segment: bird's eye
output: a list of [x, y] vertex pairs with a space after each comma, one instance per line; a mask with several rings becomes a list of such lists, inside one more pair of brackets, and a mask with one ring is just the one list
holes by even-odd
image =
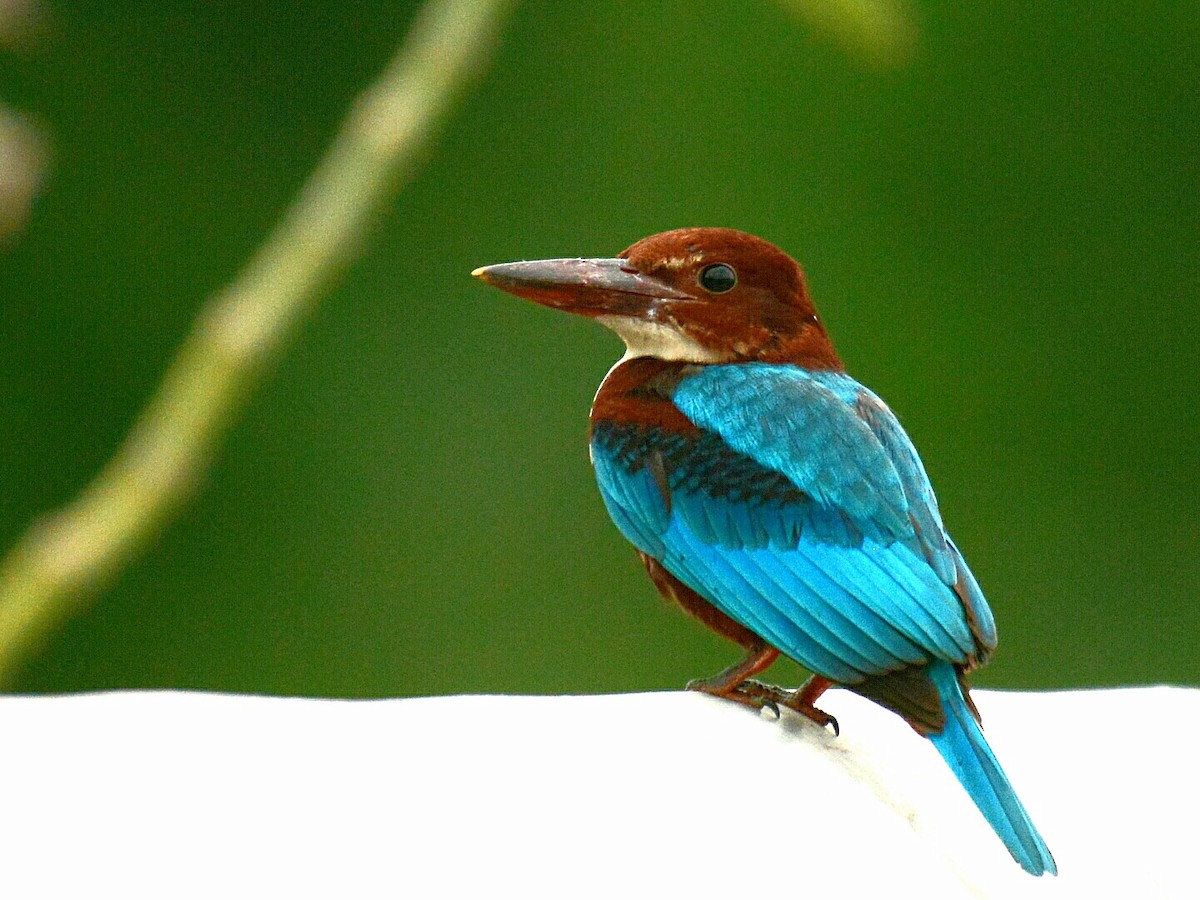
[[699, 283], [706, 290], [712, 293], [723, 293], [732, 289], [737, 284], [737, 274], [730, 266], [722, 263], [706, 266], [699, 275]]

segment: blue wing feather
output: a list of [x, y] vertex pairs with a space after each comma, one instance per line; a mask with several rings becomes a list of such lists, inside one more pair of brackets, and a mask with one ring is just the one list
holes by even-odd
[[820, 604], [807, 602], [803, 594], [798, 595], [792, 590], [794, 579], [784, 560], [776, 553], [744, 550], [726, 555], [732, 566], [749, 579], [756, 573], [762, 573], [768, 579], [762, 596], [781, 614], [793, 621], [807, 634], [830, 651], [839, 662], [850, 668], [849, 677], [860, 679], [862, 674], [889, 664], [891, 657], [876, 644], [863, 640], [862, 630], [842, 616], [820, 616]]
[[915, 536], [900, 476], [881, 442], [875, 438], [867, 424], [852, 411], [825, 379], [796, 367], [759, 364], [706, 367], [681, 380], [672, 397], [680, 411], [697, 426], [719, 435], [730, 448], [783, 475], [821, 505], [844, 510], [855, 525], [873, 536], [894, 540]]
[[840, 644], [852, 648], [852, 655], [842, 654], [842, 658], [854, 663], [861, 673], [885, 671], [895, 666], [896, 660], [924, 661], [925, 654], [865, 605], [851, 597], [828, 581], [823, 583], [818, 573], [803, 565], [800, 555], [780, 555], [764, 549], [747, 553], [749, 563], [772, 571], [775, 579], [784, 592], [783, 608], [795, 616], [805, 616], [819, 623], [820, 630], [833, 633]]
[[[851, 620], [866, 638], [883, 648], [889, 656], [879, 664], [879, 671], [892, 668], [897, 660], [908, 664], [923, 662], [928, 654], [921, 643], [879, 611], [875, 606], [863, 602], [834, 581], [806, 556], [790, 561], [790, 568], [814, 598], [813, 602], [827, 615], [841, 615]], [[810, 548], [801, 546], [802, 551]]]
[[[839, 681], [852, 684], [863, 680], [863, 674], [839, 654], [836, 641], [820, 640], [827, 637], [809, 616], [807, 621], [784, 612], [772, 602], [772, 585], [762, 568], [746, 565], [743, 557], [740, 571], [733, 561], [745, 551], [723, 552], [703, 542], [687, 526], [677, 525], [671, 529], [666, 540], [668, 551], [663, 563], [694, 589], [711, 598], [719, 609], [746, 626], [811, 670], [824, 673]], [[697, 581], [690, 581], [679, 573], [699, 576]]]
[[[602, 493], [615, 522], [633, 543], [726, 613], [814, 671], [846, 684], [936, 658], [963, 664], [978, 650], [960, 599], [952, 588], [965, 566], [946, 536], [923, 468], [902, 429], [881, 401], [844, 374], [807, 372], [792, 366], [746, 365], [702, 367], [681, 380], [672, 396], [677, 407], [702, 430], [699, 436], [687, 436], [628, 423], [598, 423], [591, 448]], [[978, 593], [979, 620], [994, 630], [986, 603]]]
[[997, 646], [998, 636], [994, 618], [989, 606], [977, 581], [959, 550], [952, 540], [947, 535], [947, 542], [953, 554], [959, 578], [957, 584], [959, 592], [965, 594], [964, 600], [970, 608], [975, 618], [975, 630], [978, 634], [980, 646], [986, 651], [980, 659]]
[[654, 485], [651, 471], [645, 467], [631, 472], [607, 449], [593, 442], [592, 460], [603, 499], [610, 516], [624, 536], [640, 550], [659, 560], [666, 554], [662, 538], [669, 524], [669, 517], [664, 499]]

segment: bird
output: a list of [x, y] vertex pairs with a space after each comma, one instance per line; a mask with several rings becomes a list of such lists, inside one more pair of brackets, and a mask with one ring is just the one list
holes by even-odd
[[[502, 263], [474, 269], [474, 277], [521, 298], [598, 321], [623, 339], [627, 351], [603, 379], [590, 411], [589, 448], [602, 499], [614, 523], [637, 552], [656, 590], [706, 626], [744, 648], [745, 657], [712, 677], [689, 682], [688, 688], [779, 715], [781, 705], [838, 732], [838, 721], [815, 705], [826, 688], [842, 686], [895, 712], [934, 746], [1017, 863], [1031, 875], [1057, 874], [1057, 865], [983, 735], [966, 675], [986, 662], [998, 643], [994, 618], [979, 584], [946, 529], [929, 479], [913, 444], [888, 405], [848, 374], [809, 295], [803, 270], [788, 254], [766, 240], [729, 228], [682, 228], [645, 237], [614, 258], [565, 258]], [[798, 690], [785, 690], [755, 678], [783, 654], [813, 673]]]

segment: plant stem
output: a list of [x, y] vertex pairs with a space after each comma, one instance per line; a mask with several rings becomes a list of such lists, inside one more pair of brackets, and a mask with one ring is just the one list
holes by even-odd
[[9, 687], [22, 664], [56, 626], [83, 607], [105, 582], [144, 548], [195, 491], [224, 434], [298, 322], [310, 312], [333, 279], [348, 267], [382, 203], [411, 175], [452, 102], [481, 71], [504, 16], [516, 0], [428, 0], [395, 57], [374, 85], [357, 99], [334, 142], [277, 227], [234, 282], [207, 301], [157, 391], [139, 415], [122, 445], [90, 484], [65, 508], [33, 525], [0, 564], [0, 686]]

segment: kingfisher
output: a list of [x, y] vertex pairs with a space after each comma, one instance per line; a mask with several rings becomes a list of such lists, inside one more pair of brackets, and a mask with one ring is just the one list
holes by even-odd
[[[1055, 861], [988, 745], [967, 682], [967, 673], [983, 665], [998, 643], [995, 621], [980, 587], [943, 523], [931, 484], [913, 444], [886, 403], [848, 374], [807, 291], [803, 270], [783, 250], [755, 236], [727, 228], [685, 228], [645, 237], [614, 258], [551, 259], [487, 265], [471, 273], [490, 285], [548, 307], [591, 318], [618, 333], [628, 349], [603, 380], [590, 411], [589, 450], [604, 503], [617, 528], [634, 547], [658, 592], [713, 630], [744, 648], [745, 657], [713, 677], [692, 681], [687, 688], [777, 714], [783, 706], [837, 732], [837, 721], [815, 705], [826, 688], [840, 685], [889, 709], [930, 740], [1015, 860], [1031, 875], [1058, 874]], [[783, 654], [812, 672], [798, 690], [785, 690], [755, 678]]]

